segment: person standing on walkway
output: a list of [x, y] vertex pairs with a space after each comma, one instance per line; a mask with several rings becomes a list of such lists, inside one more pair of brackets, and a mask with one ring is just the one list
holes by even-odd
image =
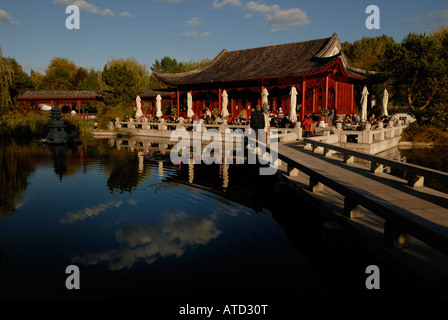
[[251, 115], [250, 122], [250, 126], [255, 132], [256, 140], [258, 140], [259, 134], [259, 130], [264, 130], [265, 128], [265, 118], [262, 110], [260, 105], [257, 105], [255, 110]]

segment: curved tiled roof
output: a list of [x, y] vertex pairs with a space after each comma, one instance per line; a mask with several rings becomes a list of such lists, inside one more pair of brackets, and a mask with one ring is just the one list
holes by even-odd
[[146, 90], [145, 90], [139, 94], [138, 95], [142, 98], [148, 98], [146, 99], [156, 98], [159, 93], [161, 97], [164, 98], [174, 98], [175, 96], [175, 92], [171, 91], [167, 91], [157, 90], [148, 89]]
[[40, 99], [44, 100], [51, 99], [55, 100], [58, 99], [96, 99], [101, 97], [101, 95], [94, 91], [25, 91], [18, 95], [17, 100], [32, 99]]
[[[286, 44], [276, 45], [233, 51], [222, 50], [208, 65], [198, 69], [182, 73], [154, 73], [160, 80], [168, 84], [177, 86], [181, 85], [213, 83], [246, 80], [254, 80], [268, 78], [287, 77], [305, 75], [317, 72], [341, 58], [341, 44], [336, 34], [333, 34], [330, 38], [326, 38]], [[362, 80], [366, 75], [357, 74]]]

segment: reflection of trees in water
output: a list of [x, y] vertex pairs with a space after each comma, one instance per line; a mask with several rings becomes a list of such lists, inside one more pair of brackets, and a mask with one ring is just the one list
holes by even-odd
[[121, 193], [126, 192], [130, 193], [151, 173], [151, 166], [141, 166], [140, 160], [136, 153], [123, 152], [122, 150], [110, 149], [108, 153], [101, 159], [101, 164], [104, 168], [105, 173], [108, 175], [107, 184], [108, 187], [111, 192], [117, 191]]
[[26, 145], [20, 145], [14, 142], [0, 145], [0, 217], [12, 215], [19, 204], [18, 202], [23, 192], [28, 186], [28, 177], [34, 172], [36, 167], [35, 164], [39, 157], [45, 156], [46, 157], [50, 156], [50, 152], [41, 148], [33, 143]]

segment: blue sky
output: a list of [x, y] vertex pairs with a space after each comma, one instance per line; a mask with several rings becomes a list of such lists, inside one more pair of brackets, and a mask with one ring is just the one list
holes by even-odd
[[[44, 73], [52, 57], [66, 57], [80, 66], [102, 70], [109, 59], [132, 57], [149, 67], [157, 60], [167, 56], [183, 61], [207, 58], [213, 59], [222, 49], [235, 50], [328, 37], [335, 31], [342, 42], [347, 41], [353, 42], [364, 37], [373, 37], [385, 34], [393, 37], [396, 41], [400, 41], [410, 32], [423, 33], [448, 24], [448, 2], [444, 0], [411, 0], [407, 1], [397, 0], [388, 1], [378, 0], [324, 0], [301, 1], [295, 0], [262, 0], [256, 1], [236, 0], [43, 0], [0, 0], [0, 45], [4, 56], [14, 57], [28, 73], [32, 69]], [[69, 4], [77, 5], [80, 10], [80, 30], [68, 30], [64, 24], [69, 15], [64, 11]], [[365, 22], [369, 15], [365, 13], [367, 5], [376, 5], [380, 10], [380, 30], [366, 29]]]

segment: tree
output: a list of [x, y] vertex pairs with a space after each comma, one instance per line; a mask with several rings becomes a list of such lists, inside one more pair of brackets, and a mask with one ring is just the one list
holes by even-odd
[[423, 34], [410, 33], [402, 42], [389, 46], [385, 52], [384, 57], [384, 64], [393, 86], [393, 94], [391, 98], [395, 101], [408, 106], [411, 112], [416, 118], [420, 125], [437, 115], [433, 112], [438, 109], [447, 110], [447, 104], [445, 100], [447, 96], [448, 74], [448, 64], [447, 53], [445, 48], [448, 43], [448, 36], [441, 37]]
[[389, 36], [383, 35], [378, 37], [364, 37], [360, 40], [356, 41], [352, 44], [348, 42], [344, 42], [342, 45], [343, 51], [347, 58], [350, 65], [351, 66], [358, 68], [375, 71], [383, 71], [382, 61], [381, 57], [382, 57], [388, 46], [395, 44], [395, 40]]
[[51, 60], [49, 65], [46, 70], [46, 73], [41, 82], [39, 88], [41, 90], [47, 90], [62, 91], [75, 89], [73, 87], [73, 83], [75, 79], [78, 74], [78, 68], [74, 62], [62, 57], [56, 57]]
[[28, 74], [23, 71], [22, 66], [13, 58], [9, 58], [9, 57], [5, 59], [7, 59], [12, 67], [14, 72], [14, 76], [11, 84], [10, 91], [10, 95], [12, 99], [16, 97], [20, 92], [28, 90], [34, 89], [34, 84], [31, 79], [31, 78]]
[[196, 60], [198, 61], [192, 60], [192, 59], [186, 62], [178, 62], [176, 59], [166, 56], [160, 60], [156, 60], [154, 64], [150, 68], [153, 72], [151, 76], [151, 89], [166, 88], [173, 86], [168, 86], [162, 82], [158, 80], [154, 73], [155, 72], [160, 73], [176, 73], [185, 72], [197, 69], [206, 65], [211, 61], [207, 58]]
[[154, 72], [161, 73], [178, 73], [183, 71], [183, 64], [179, 62], [175, 59], [166, 56], [159, 61], [157, 58], [155, 62], [150, 68], [153, 72], [151, 76], [151, 89], [155, 89], [173, 87], [166, 85], [162, 82], [158, 80], [154, 73]]
[[205, 59], [200, 59], [196, 61], [191, 59], [189, 61], [185, 62], [182, 63], [182, 67], [180, 71], [185, 72], [197, 69], [202, 67], [210, 63], [210, 59], [208, 58], [203, 58]]
[[86, 71], [85, 76], [82, 80], [78, 85], [78, 90], [88, 91], [92, 91], [101, 92], [103, 87], [102, 82], [102, 78], [101, 71], [97, 71], [93, 69], [88, 70], [90, 71]]
[[105, 85], [106, 104], [129, 103], [133, 101], [138, 93], [141, 92], [149, 87], [149, 74], [145, 66], [140, 64], [134, 59], [128, 59], [110, 60], [105, 66], [102, 73], [102, 78]]
[[0, 116], [5, 115], [8, 111], [12, 103], [12, 101], [10, 93], [10, 89], [13, 82], [14, 74], [14, 69], [9, 60], [3, 57], [1, 49], [0, 50]]
[[41, 88], [42, 86], [42, 82], [44, 77], [45, 76], [40, 73], [31, 69], [30, 74], [30, 78], [34, 86], [34, 88]]

